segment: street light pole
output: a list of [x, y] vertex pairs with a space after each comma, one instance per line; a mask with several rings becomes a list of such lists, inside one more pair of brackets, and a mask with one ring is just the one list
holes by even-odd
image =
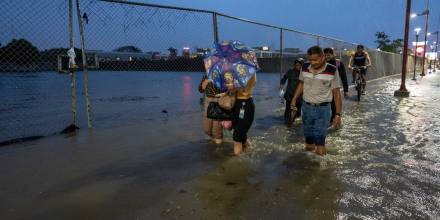
[[437, 41], [435, 49], [435, 53], [434, 66], [434, 72], [436, 72], [436, 66], [437, 64], [436, 63], [438, 58], [439, 60], [438, 55], [438, 41]]
[[[429, 73], [431, 73], [433, 72], [432, 65], [432, 61], [430, 58], [429, 63], [429, 70], [430, 68]], [[431, 45], [431, 51], [433, 55], [434, 53], [434, 47], [435, 46]]]
[[406, 13], [405, 26], [404, 39], [403, 58], [402, 67], [402, 71], [401, 84], [399, 90], [394, 91], [394, 96], [399, 97], [409, 97], [409, 92], [406, 88], [405, 82], [406, 80], [407, 65], [408, 53], [408, 39], [409, 29], [411, 6], [411, 0], [407, 0]]
[[417, 55], [418, 42], [419, 32], [419, 28], [417, 28], [415, 29], [416, 33], [416, 43], [414, 53], [415, 51], [414, 56], [414, 63], [413, 78], [412, 80], [416, 80], [415, 74], [416, 72]]
[[413, 76], [413, 80], [416, 80], [415, 73], [416, 73], [417, 57], [418, 40], [419, 34], [421, 30], [422, 29], [418, 27], [414, 29], [414, 30], [416, 34], [416, 41], [414, 53], [414, 63]]
[[426, 50], [427, 39], [428, 29], [429, 12], [429, 4], [430, 0], [427, 0], [427, 7], [425, 12], [423, 13], [426, 15], [425, 24], [425, 32], [424, 47], [423, 56], [422, 67], [422, 71], [421, 76], [425, 76], [424, 69], [425, 64]]
[[434, 74], [436, 71], [436, 63], [438, 56], [438, 52], [439, 36], [439, 32], [438, 30], [435, 32], [431, 34], [436, 34], [435, 50], [434, 53], [435, 51], [434, 56]]

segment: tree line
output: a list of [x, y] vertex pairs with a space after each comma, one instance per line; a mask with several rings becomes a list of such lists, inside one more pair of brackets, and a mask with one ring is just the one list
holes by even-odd
[[[68, 48], [53, 48], [41, 51], [29, 41], [25, 39], [12, 39], [9, 43], [4, 46], [0, 46], [0, 63], [4, 63], [11, 64], [19, 66], [25, 66], [43, 62], [56, 62], [58, 54], [67, 54]], [[75, 51], [77, 55], [77, 59], [81, 59], [81, 50], [75, 47]]]
[[378, 44], [377, 48], [383, 51], [394, 53], [399, 53], [402, 51], [403, 45], [403, 39], [399, 38], [397, 39], [391, 40], [389, 34], [388, 36], [385, 32], [381, 31], [382, 32], [376, 32], [375, 37], [376, 35], [376, 41], [374, 42]]

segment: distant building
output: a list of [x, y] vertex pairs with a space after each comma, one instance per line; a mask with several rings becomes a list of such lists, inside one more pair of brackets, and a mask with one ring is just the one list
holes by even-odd
[[208, 48], [197, 48], [196, 51], [196, 56], [199, 57], [205, 57], [207, 53], [208, 53], [210, 49]]
[[297, 48], [284, 48], [283, 51], [283, 53], [292, 54], [299, 54], [304, 51], [300, 50], [302, 49]]
[[134, 52], [121, 52], [111, 51], [91, 50], [87, 50], [86, 53], [90, 56], [92, 55], [97, 57], [99, 61], [125, 61], [146, 60], [151, 60], [156, 57], [159, 53], [160, 52], [148, 52], [144, 53]]
[[256, 46], [258, 47], [253, 47], [254, 50], [263, 51], [270, 51], [271, 48], [268, 46]]
[[190, 48], [188, 47], [184, 47], [182, 51], [182, 54], [183, 58], [190, 58]]
[[169, 52], [168, 59], [176, 59], [177, 57], [178, 52], [176, 48], [171, 47], [169, 48], [168, 49]]
[[159, 53], [161, 52], [153, 52], [149, 51], [151, 52], [147, 52], [147, 54], [151, 54], [151, 59], [155, 60], [162, 59], [163, 56]]
[[257, 46], [252, 48], [256, 54], [256, 57], [259, 58], [271, 58], [276, 56], [273, 51], [270, 51], [271, 48], [268, 46]]
[[266, 51], [258, 50], [254, 50], [256, 54], [256, 57], [259, 58], [270, 58], [279, 57], [279, 52], [273, 51]]
[[[256, 54], [257, 58], [275, 58], [280, 57], [280, 50], [271, 50], [271, 48], [267, 46], [259, 46], [257, 47], [253, 47], [254, 50]], [[283, 51], [283, 57], [296, 57], [304, 55], [302, 50], [298, 48], [284, 48]]]

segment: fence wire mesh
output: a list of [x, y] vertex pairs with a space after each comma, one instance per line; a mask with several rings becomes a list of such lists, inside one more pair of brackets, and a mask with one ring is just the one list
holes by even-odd
[[17, 0], [15, 1], [0, 1], [0, 18], [2, 26], [0, 32], [0, 138], [0, 142], [20, 138], [30, 138], [47, 135], [60, 131], [70, 123], [70, 109], [69, 80], [68, 76], [57, 74], [57, 55], [65, 53], [69, 41], [68, 34], [68, 10], [67, 1], [37, 1]]
[[278, 28], [270, 27], [243, 21], [232, 18], [219, 15], [218, 18], [218, 26], [219, 40], [237, 40], [255, 49], [259, 65], [261, 69], [261, 72], [274, 73], [280, 73], [280, 29]]
[[[356, 49], [354, 44], [330, 38], [250, 21], [214, 12], [200, 10], [161, 6], [129, 1], [105, 0], [82, 0], [80, 16], [74, 8], [73, 37], [77, 63], [79, 67], [77, 77], [78, 115], [79, 127], [85, 127], [84, 81], [82, 75], [82, 69], [79, 22], [83, 22], [84, 26], [85, 52], [90, 73], [90, 92], [93, 114], [94, 126], [108, 127], [120, 122], [143, 119], [148, 119], [151, 104], [159, 98], [148, 94], [158, 86], [142, 77], [131, 77], [134, 72], [204, 72], [203, 57], [216, 40], [238, 40], [254, 48], [263, 72], [282, 74], [290, 68], [297, 57], [305, 58], [307, 49], [315, 45], [334, 48], [337, 57], [347, 64], [351, 53]], [[16, 0], [14, 1], [0, 1], [0, 19], [1, 23], [0, 48], [0, 125], [0, 143], [10, 140], [31, 137], [49, 135], [60, 131], [72, 122], [71, 81], [69, 74], [67, 51], [69, 47], [69, 0]], [[373, 66], [369, 72], [371, 78], [399, 73], [403, 56], [369, 49]], [[170, 94], [190, 93], [198, 84], [191, 79], [183, 77], [177, 79], [162, 73], [163, 80], [182, 80], [182, 88], [168, 88]], [[183, 108], [189, 111], [184, 105], [173, 104], [168, 108]], [[414, 60], [410, 57], [408, 75], [412, 70]], [[149, 83], [151, 88], [145, 89], [145, 83]], [[129, 88], [116, 85], [125, 83]], [[186, 99], [178, 95], [176, 99]]]
[[[138, 117], [147, 118], [152, 115], [154, 111], [162, 111], [151, 107], [151, 102], [157, 102], [164, 97], [152, 96], [154, 86], [147, 79], [128, 73], [124, 78], [118, 79], [123, 72], [143, 71], [154, 72], [204, 72], [203, 58], [208, 49], [212, 46], [214, 39], [212, 13], [207, 13], [165, 8], [152, 7], [147, 5], [138, 5], [127, 3], [119, 3], [89, 0], [91, 1], [83, 1], [83, 10], [88, 16], [88, 23], [86, 23], [86, 45], [88, 54], [96, 58], [98, 63], [95, 69], [100, 71], [91, 74], [90, 88], [95, 118], [95, 126], [106, 126], [140, 119]], [[112, 83], [125, 83], [134, 86], [130, 88], [123, 88]], [[180, 108], [177, 106], [162, 106], [163, 109]], [[119, 36], [114, 38], [102, 37], [104, 36]], [[171, 93], [178, 88], [170, 88]], [[109, 91], [108, 87], [114, 88]]]
[[[207, 48], [213, 44], [212, 15], [207, 13], [152, 7], [144, 5], [135, 5], [127, 3], [117, 3], [93, 0], [83, 1], [83, 12], [87, 14], [86, 30], [87, 48], [89, 54], [98, 59], [99, 63], [99, 70], [128, 71], [203, 71], [202, 59]], [[106, 38], [102, 36], [119, 36], [114, 38]]]

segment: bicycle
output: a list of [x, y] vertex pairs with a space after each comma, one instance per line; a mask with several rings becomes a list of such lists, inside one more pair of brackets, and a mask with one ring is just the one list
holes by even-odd
[[356, 75], [355, 84], [355, 88], [357, 91], [357, 101], [360, 101], [361, 99], [363, 83], [362, 82], [362, 78], [360, 73], [362, 69], [367, 69], [367, 67], [365, 66], [356, 66], [352, 67], [353, 71]]

